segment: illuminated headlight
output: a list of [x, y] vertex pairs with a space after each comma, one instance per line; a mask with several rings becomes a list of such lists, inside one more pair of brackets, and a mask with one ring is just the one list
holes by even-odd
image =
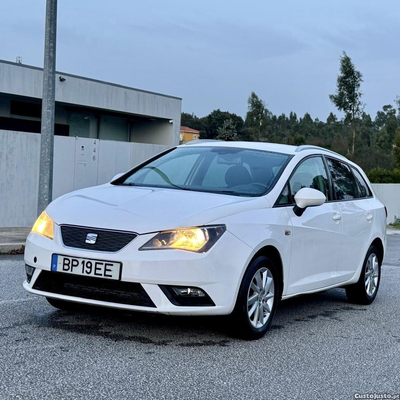
[[31, 231], [31, 233], [35, 233], [46, 237], [50, 239], [54, 239], [54, 223], [53, 221], [48, 215], [45, 211], [43, 211], [36, 221]]
[[161, 232], [159, 233], [140, 248], [139, 250], [176, 249], [197, 252], [206, 252], [215, 244], [225, 231], [227, 229], [223, 224], [218, 226], [202, 227], [186, 229], [180, 229]]

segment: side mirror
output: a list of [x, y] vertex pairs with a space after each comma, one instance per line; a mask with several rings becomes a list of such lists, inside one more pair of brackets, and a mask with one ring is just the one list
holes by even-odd
[[294, 213], [298, 216], [302, 215], [307, 207], [314, 206], [319, 206], [323, 204], [326, 200], [326, 196], [321, 192], [315, 189], [309, 188], [301, 188], [297, 193], [294, 198], [296, 204], [293, 209]]
[[125, 174], [123, 173], [119, 173], [115, 175], [110, 182], [112, 182], [117, 179], [121, 177], [121, 176]]

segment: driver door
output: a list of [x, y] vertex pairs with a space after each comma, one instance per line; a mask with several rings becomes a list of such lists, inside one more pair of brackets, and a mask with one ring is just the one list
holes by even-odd
[[[286, 207], [292, 227], [292, 245], [291, 260], [288, 274], [289, 278], [286, 287], [286, 296], [316, 290], [333, 285], [338, 282], [338, 261], [340, 256], [342, 235], [341, 211], [337, 203], [331, 201], [331, 191], [326, 167], [322, 156], [311, 156], [300, 162], [288, 183], [289, 199], [292, 203], [290, 207]], [[324, 193], [327, 199], [323, 205], [307, 208], [301, 216], [296, 216], [293, 210], [295, 194], [303, 187], [317, 189]]]

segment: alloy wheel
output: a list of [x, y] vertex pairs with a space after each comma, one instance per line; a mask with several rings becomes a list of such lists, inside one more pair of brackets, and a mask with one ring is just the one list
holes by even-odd
[[269, 320], [273, 308], [274, 300], [274, 290], [275, 288], [273, 275], [269, 269], [263, 266], [262, 268], [258, 269], [251, 280], [251, 283], [248, 291], [247, 300], [247, 310], [249, 321], [254, 328], [262, 328]]
[[373, 296], [377, 288], [379, 277], [379, 263], [377, 255], [373, 253], [371, 253], [367, 261], [365, 273], [365, 289], [368, 296]]

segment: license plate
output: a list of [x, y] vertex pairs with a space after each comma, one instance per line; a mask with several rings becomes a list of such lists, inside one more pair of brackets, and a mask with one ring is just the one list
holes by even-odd
[[53, 254], [52, 259], [51, 270], [54, 272], [60, 272], [78, 275], [88, 276], [108, 279], [119, 280], [120, 278], [122, 263], [100, 260], [96, 260]]

